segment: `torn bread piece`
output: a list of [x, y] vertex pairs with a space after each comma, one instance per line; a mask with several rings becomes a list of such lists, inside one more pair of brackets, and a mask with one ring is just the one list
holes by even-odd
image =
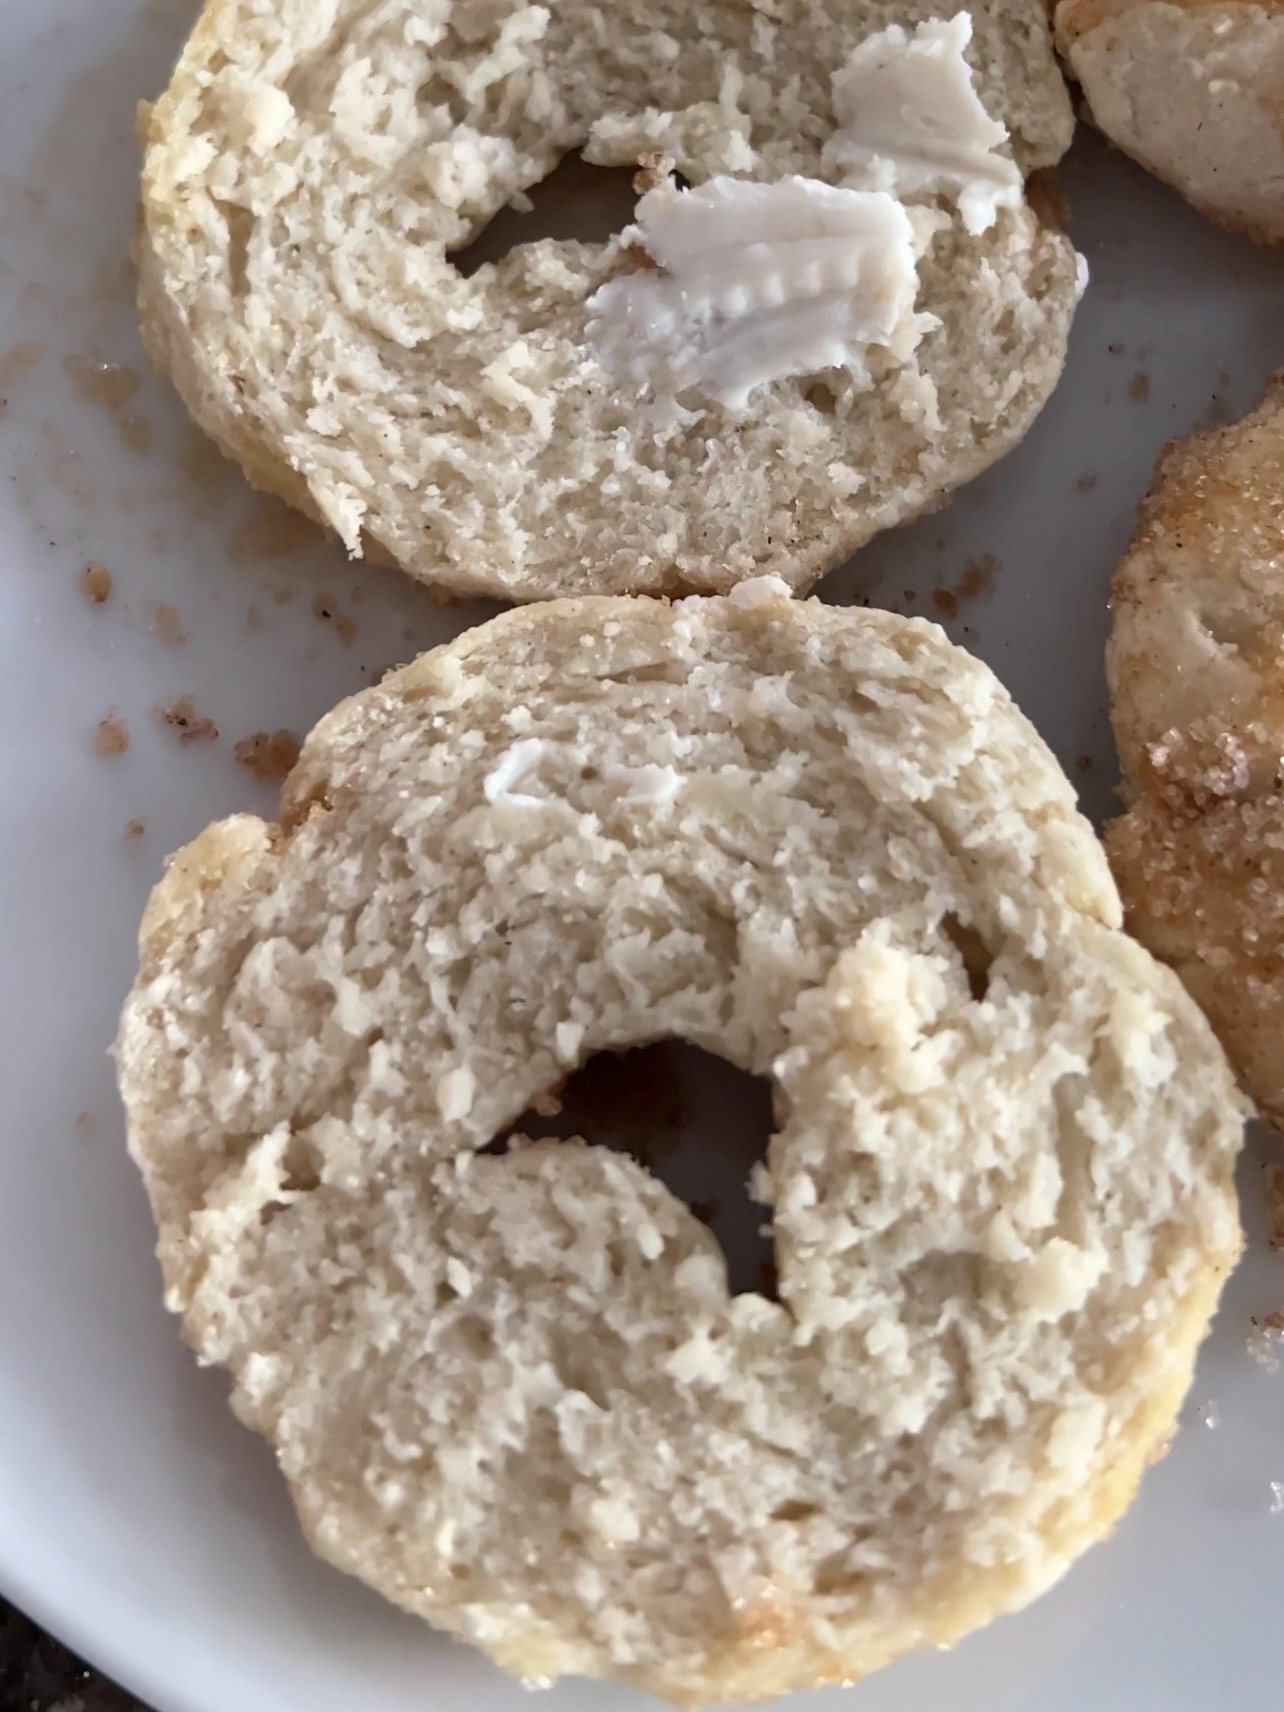
[[[1041, 0], [990, 0], [945, 23], [926, 4], [889, 7], [785, 0], [770, 17], [735, 0], [650, 0], [608, 15], [583, 0], [548, 6], [443, 0], [429, 19], [418, 3], [264, 8], [250, 0], [209, 0], [166, 93], [145, 118], [140, 287], [145, 343], [198, 422], [255, 482], [324, 520], [348, 543], [449, 590], [528, 600], [569, 593], [724, 591], [745, 577], [775, 573], [801, 591], [875, 533], [936, 505], [1018, 442], [1058, 379], [1076, 296], [1074, 252], [1018, 195], [1020, 173], [1053, 164], [1067, 146], [1072, 120]], [[465, 276], [451, 259], [575, 151], [596, 165], [626, 167], [667, 154], [699, 198], [745, 183], [772, 197], [796, 181], [817, 204], [843, 189], [873, 198], [847, 234], [848, 262], [821, 275], [854, 281], [850, 303], [819, 306], [823, 337], [802, 336], [817, 307], [804, 290], [794, 251], [751, 222], [730, 279], [693, 333], [697, 356], [634, 379], [611, 364], [589, 328], [605, 302], [655, 265], [633, 244], [535, 240]], [[881, 120], [869, 143], [899, 188], [871, 186], [838, 146], [857, 137], [873, 89], [906, 79], [932, 101], [949, 94], [952, 145], [932, 164], [917, 124], [897, 140]], [[894, 302], [914, 298], [891, 322], [866, 314], [868, 278], [887, 275]], [[756, 323], [778, 286], [790, 330]]]
[[[922, 621], [795, 600], [763, 578], [722, 599], [557, 601], [507, 612], [344, 704], [314, 730], [284, 788], [280, 826], [243, 816], [210, 828], [177, 857], [150, 902], [117, 1051], [130, 1143], [152, 1199], [167, 1297], [195, 1351], [231, 1374], [235, 1411], [272, 1444], [311, 1544], [325, 1558], [529, 1680], [576, 1674], [624, 1680], [688, 1706], [769, 1698], [803, 1685], [854, 1680], [913, 1647], [946, 1644], [1040, 1594], [1113, 1525], [1170, 1432], [1239, 1236], [1232, 1176], [1242, 1110], [1222, 1049], [1177, 978], [1126, 936], [1105, 858], [1055, 760], [990, 672]], [[752, 1184], [774, 1237], [779, 1296], [729, 1293], [725, 1257], [696, 1215], [631, 1157], [573, 1141], [489, 1146], [593, 1055], [667, 1037], [689, 1041], [772, 1083], [776, 1130]]]

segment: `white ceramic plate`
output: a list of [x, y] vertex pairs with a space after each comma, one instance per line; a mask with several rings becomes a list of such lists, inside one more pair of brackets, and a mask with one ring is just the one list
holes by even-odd
[[[0, 7], [0, 400], [0, 961], [5, 983], [0, 1052], [6, 1113], [0, 1144], [0, 1587], [162, 1712], [512, 1712], [526, 1702], [497, 1672], [310, 1559], [266, 1451], [229, 1416], [219, 1376], [197, 1372], [162, 1310], [143, 1193], [126, 1156], [106, 1050], [132, 969], [135, 924], [164, 855], [220, 813], [272, 806], [273, 793], [232, 760], [232, 740], [264, 728], [300, 730], [387, 664], [449, 636], [483, 609], [442, 610], [398, 577], [353, 566], [203, 450], [167, 389], [147, 374], [135, 332], [126, 257], [135, 197], [134, 102], [158, 91], [195, 8], [190, 0], [9, 0]], [[1102, 674], [1106, 584], [1162, 440], [1249, 402], [1284, 356], [1283, 261], [1218, 233], [1119, 158], [1083, 137], [1064, 177], [1093, 275], [1060, 391], [1020, 451], [936, 518], [877, 542], [822, 589], [827, 598], [933, 612], [972, 562], [994, 560], [988, 589], [962, 601], [948, 628], [995, 666], [1079, 782], [1090, 813], [1108, 812], [1114, 775]], [[943, 1702], [958, 1712], [1275, 1712], [1281, 1702], [1280, 1597], [1284, 1582], [1284, 1515], [1271, 1514], [1272, 1481], [1284, 1481], [1284, 1377], [1262, 1371], [1245, 1350], [1250, 1317], [1284, 1304], [1284, 1266], [1261, 1232], [1262, 1141], [1241, 1174], [1252, 1243], [1204, 1355], [1186, 1425], [1123, 1526], [1042, 1602], [945, 1654], [910, 1658], [859, 1689], [862, 1712], [901, 1712]], [[154, 710], [187, 694], [221, 737], [182, 746]], [[559, 1711], [620, 1712], [639, 1697], [580, 1683], [553, 1692]], [[94, 753], [97, 722], [114, 711], [129, 725], [128, 753], [107, 760]], [[113, 599], [91, 609], [77, 579], [91, 559], [113, 572]]]

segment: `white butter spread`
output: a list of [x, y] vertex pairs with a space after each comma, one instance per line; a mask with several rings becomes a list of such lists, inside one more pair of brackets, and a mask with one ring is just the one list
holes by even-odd
[[972, 35], [971, 16], [963, 11], [947, 21], [935, 19], [919, 24], [911, 34], [895, 24], [858, 45], [833, 80], [834, 107], [841, 129], [826, 149], [826, 157], [848, 185], [889, 192], [901, 198], [940, 193], [954, 202], [969, 234], [980, 234], [994, 224], [1000, 208], [1020, 206], [1023, 190], [1021, 171], [1011, 156], [998, 152], [1009, 140], [1005, 126], [987, 113], [975, 89], [965, 51]]
[[[483, 793], [488, 803], [523, 809], [542, 808], [563, 803], [561, 796], [550, 795], [538, 773], [543, 761], [554, 759], [559, 747], [535, 736], [515, 741], [496, 762], [483, 780]], [[682, 787], [682, 777], [671, 767], [654, 763], [631, 766], [608, 762], [602, 776], [621, 801], [658, 806], [673, 801]], [[570, 759], [578, 767], [585, 758], [580, 750], [571, 750]]]
[[669, 766], [653, 763], [646, 763], [637, 767], [611, 763], [606, 767], [604, 776], [607, 782], [617, 789], [622, 800], [659, 806], [672, 801], [681, 789], [682, 776]]
[[536, 783], [535, 772], [545, 752], [546, 744], [541, 738], [526, 738], [514, 743], [504, 754], [483, 780], [483, 792], [487, 801], [493, 804], [504, 802], [517, 807], [542, 807], [548, 799], [529, 788]]
[[726, 596], [732, 605], [751, 610], [761, 606], [791, 600], [792, 589], [782, 578], [772, 573], [747, 579], [736, 585]]
[[601, 365], [652, 403], [656, 431], [682, 412], [675, 395], [692, 390], [740, 412], [756, 387], [776, 380], [842, 369], [860, 389], [899, 369], [897, 401], [906, 417], [931, 431], [940, 426], [935, 391], [913, 362], [914, 352], [935, 319], [915, 312], [918, 260], [948, 218], [937, 199], [952, 201], [968, 234], [979, 235], [994, 225], [1001, 209], [1020, 206], [1024, 187], [1003, 123], [986, 113], [965, 54], [973, 32], [969, 13], [883, 30], [861, 43], [832, 79], [838, 130], [823, 149], [823, 169], [836, 183], [796, 175], [768, 185], [722, 175], [686, 192], [666, 183], [645, 193], [619, 243], [645, 259], [639, 270], [604, 284], [589, 301], [589, 336]]
[[721, 177], [688, 191], [664, 184], [645, 193], [621, 242], [644, 250], [660, 271], [645, 269], [608, 282], [590, 298], [590, 333], [606, 366], [647, 393], [672, 394], [692, 387], [734, 409], [743, 409], [754, 387], [778, 379], [839, 367], [870, 385], [870, 353], [881, 349], [897, 364], [907, 361], [932, 321], [915, 313], [917, 232], [909, 211], [890, 195], [832, 186], [795, 175], [769, 185]]

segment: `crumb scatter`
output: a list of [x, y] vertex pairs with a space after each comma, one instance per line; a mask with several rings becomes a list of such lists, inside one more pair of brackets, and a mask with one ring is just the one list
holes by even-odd
[[152, 443], [151, 426], [130, 408], [142, 382], [138, 372], [130, 367], [89, 357], [79, 353], [71, 353], [64, 357], [63, 368], [81, 398], [102, 407], [112, 419], [121, 437], [132, 450], [141, 453], [149, 450]]
[[113, 577], [106, 567], [99, 563], [93, 562], [86, 566], [81, 575], [81, 583], [84, 594], [91, 604], [102, 605], [106, 603], [111, 595], [113, 587]]
[[95, 751], [100, 756], [109, 758], [120, 756], [129, 749], [129, 732], [126, 722], [117, 714], [111, 713], [98, 722], [95, 739]]
[[197, 713], [192, 696], [178, 696], [160, 710], [160, 718], [165, 725], [176, 732], [182, 744], [187, 745], [198, 742], [216, 740], [219, 734], [217, 727], [212, 720]]
[[322, 593], [315, 598], [312, 608], [314, 616], [323, 621], [331, 624], [344, 646], [350, 646], [357, 636], [357, 626], [351, 618], [339, 610], [333, 599]]
[[933, 607], [945, 617], [957, 616], [963, 602], [977, 598], [991, 588], [999, 562], [993, 554], [984, 554], [966, 561], [956, 583], [939, 586], [930, 593]]
[[6, 389], [22, 379], [38, 365], [44, 354], [44, 344], [34, 341], [19, 341], [8, 348], [0, 358], [0, 389]]
[[148, 608], [149, 629], [165, 645], [175, 647], [185, 644], [189, 636], [177, 608], [168, 602], [151, 602]]
[[301, 741], [295, 733], [287, 729], [280, 729], [273, 733], [258, 731], [237, 741], [233, 751], [236, 761], [262, 782], [272, 783], [284, 780], [297, 762], [301, 749]]

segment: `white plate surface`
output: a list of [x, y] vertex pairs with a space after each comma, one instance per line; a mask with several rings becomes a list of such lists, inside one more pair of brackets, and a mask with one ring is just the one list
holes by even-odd
[[[134, 102], [159, 90], [194, 10], [191, 0], [8, 0], [0, 9], [0, 918], [5, 1023], [0, 1038], [0, 1588], [163, 1712], [513, 1712], [529, 1703], [482, 1660], [434, 1635], [309, 1558], [267, 1453], [227, 1412], [221, 1378], [197, 1371], [160, 1306], [148, 1212], [129, 1161], [105, 1051], [132, 968], [135, 925], [165, 853], [230, 809], [272, 809], [273, 793], [232, 760], [232, 741], [262, 728], [299, 730], [390, 663], [445, 638], [485, 609], [444, 610], [394, 575], [355, 566], [203, 450], [166, 387], [148, 375], [136, 335], [126, 254], [135, 197]], [[1093, 275], [1062, 387], [1020, 451], [936, 518], [876, 542], [821, 593], [933, 615], [972, 563], [992, 566], [986, 590], [961, 600], [948, 628], [996, 668], [1072, 772], [1090, 814], [1109, 812], [1114, 774], [1101, 668], [1107, 582], [1162, 441], [1249, 403], [1284, 356], [1283, 261], [1215, 231], [1121, 159], [1082, 135], [1064, 178]], [[1271, 1514], [1272, 1481], [1284, 1481], [1284, 1376], [1263, 1371], [1245, 1350], [1250, 1317], [1284, 1305], [1284, 1262], [1266, 1249], [1259, 1206], [1268, 1142], [1259, 1138], [1240, 1175], [1252, 1241], [1203, 1358], [1185, 1426], [1124, 1524], [1038, 1605], [943, 1654], [908, 1659], [855, 1691], [862, 1712], [1082, 1712], [1276, 1712], [1281, 1703], [1280, 1598], [1284, 1585], [1284, 1515]], [[220, 740], [181, 746], [154, 710], [183, 693], [220, 728]], [[577, 1683], [552, 1692], [558, 1712], [621, 1712], [640, 1697]], [[104, 760], [93, 749], [97, 721], [115, 711], [130, 727], [129, 752]], [[112, 570], [114, 598], [91, 609], [77, 579], [91, 559]], [[155, 603], [171, 605], [187, 640], [166, 640]], [[95, 384], [87, 364], [106, 362], [126, 371]], [[810, 1699], [816, 1712], [840, 1703], [835, 1690]]]

